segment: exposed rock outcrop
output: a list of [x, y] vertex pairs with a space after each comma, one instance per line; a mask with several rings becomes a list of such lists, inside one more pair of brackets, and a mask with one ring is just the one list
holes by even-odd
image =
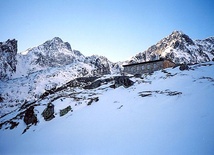
[[185, 70], [189, 70], [189, 66], [186, 64], [181, 64], [179, 68], [181, 71]]
[[83, 88], [86, 89], [94, 89], [100, 87], [103, 82], [103, 80], [97, 80], [93, 82], [89, 85], [87, 85]]
[[5, 42], [0, 42], [0, 80], [3, 80], [11, 78], [12, 75], [15, 71], [16, 73], [16, 66], [17, 62], [16, 58], [17, 52], [17, 40], [13, 39], [14, 40], [8, 40]]
[[0, 93], [0, 102], [3, 102], [4, 98], [3, 100], [3, 96], [2, 98]]
[[89, 57], [86, 57], [85, 62], [88, 63], [92, 64], [96, 67], [94, 68], [96, 69], [92, 70], [92, 75], [97, 76], [109, 74], [111, 73], [111, 66], [112, 64], [106, 57], [102, 56], [93, 55]]
[[98, 102], [99, 101], [99, 97], [94, 97], [96, 98], [90, 98], [90, 99], [87, 105], [89, 106], [90, 105], [94, 102]]
[[102, 79], [97, 80], [88, 85], [85, 86], [84, 89], [94, 89], [99, 87], [104, 84], [107, 84], [109, 82], [114, 81], [114, 84], [109, 87], [114, 88], [116, 88], [121, 86], [125, 86], [123, 87], [127, 88], [133, 85], [134, 83], [134, 82], [130, 80], [128, 76], [116, 76], [114, 77]]
[[54, 105], [51, 103], [50, 102], [47, 106], [47, 107], [42, 113], [42, 115], [46, 121], [52, 120], [55, 116], [54, 115]]
[[60, 116], [64, 116], [65, 115], [70, 111], [72, 111], [72, 110], [71, 106], [69, 106], [61, 110], [60, 111]]
[[114, 85], [113, 85], [109, 87], [116, 88], [122, 86], [126, 88], [127, 88], [133, 85], [134, 83], [134, 82], [130, 80], [128, 76], [116, 76], [118, 77], [114, 77], [114, 81], [115, 81]]
[[37, 124], [38, 121], [36, 116], [34, 112], [34, 107], [32, 106], [28, 108], [25, 112], [24, 121], [26, 124], [26, 125], [33, 124]]

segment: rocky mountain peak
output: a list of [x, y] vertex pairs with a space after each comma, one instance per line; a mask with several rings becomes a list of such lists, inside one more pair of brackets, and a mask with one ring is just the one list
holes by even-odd
[[171, 34], [171, 35], [180, 36], [178, 35], [183, 35], [184, 34], [183, 31], [178, 30], [174, 30]]
[[38, 47], [40, 48], [44, 48], [46, 51], [47, 52], [60, 51], [65, 50], [72, 51], [71, 45], [67, 42], [63, 42], [63, 41], [62, 39], [58, 37], [54, 37], [53, 39], [47, 41]]
[[[114, 68], [113, 71], [118, 72], [116, 71], [120, 69], [116, 66], [112, 67], [113, 63], [109, 61], [106, 57], [94, 55], [87, 57], [84, 56], [81, 52], [77, 50], [73, 50], [68, 42], [64, 42], [61, 38], [57, 37], [56, 37], [38, 46], [27, 50], [27, 52], [23, 52], [26, 54], [20, 54], [18, 58], [18, 66], [19, 74], [18, 73], [16, 77], [20, 77], [20, 76], [33, 73], [41, 70], [45, 70], [49, 68], [62, 67], [69, 65], [75, 68], [78, 68], [77, 65], [81, 64], [81, 69], [78, 69], [78, 72], [83, 72], [85, 76], [86, 75], [99, 75], [110, 74], [112, 70], [110, 69]], [[22, 71], [24, 66], [27, 71]]]
[[58, 37], [54, 37], [53, 39], [45, 42], [44, 44], [46, 44], [50, 46], [57, 46], [62, 47], [71, 51], [72, 51], [71, 45], [67, 42], [63, 42], [63, 40], [62, 39]]
[[18, 62], [21, 69], [24, 65], [28, 73], [32, 73], [36, 71], [46, 69], [50, 67], [58, 67], [63, 66], [74, 63], [74, 62], [79, 61], [85, 57], [78, 51], [74, 50], [72, 50], [71, 46], [68, 42], [64, 42], [61, 38], [57, 37], [52, 38], [54, 39], [49, 40], [38, 46], [33, 48], [31, 48], [24, 52], [20, 54], [19, 53]]
[[[209, 43], [214, 44], [214, 37], [208, 37], [210, 38], [205, 38], [207, 39], [203, 40]], [[198, 40], [197, 39], [197, 41], [198, 41]]]
[[185, 63], [192, 64], [209, 61], [213, 58], [214, 54], [214, 41], [212, 37], [204, 40], [194, 41], [187, 35], [181, 31], [173, 31], [170, 35], [166, 37], [161, 40], [156, 44], [148, 48], [146, 51], [139, 53], [128, 61], [128, 64], [140, 62], [156, 60], [160, 58], [165, 58], [170, 59], [177, 64]]
[[180, 46], [184, 46], [186, 44], [190, 45], [194, 45], [195, 44], [193, 40], [187, 35], [185, 34], [181, 31], [173, 31], [170, 35], [166, 37], [159, 41], [156, 45], [159, 46], [163, 47], [170, 46], [175, 49], [179, 47]]
[[169, 39], [172, 41], [176, 41], [175, 42], [177, 41], [178, 44], [178, 42], [183, 43], [188, 43], [190, 45], [194, 45], [194, 43], [192, 39], [187, 35], [185, 34], [181, 31], [173, 31], [171, 35], [169, 35]]
[[62, 39], [58, 37], [54, 37], [51, 41], [54, 42], [58, 42], [62, 43], [64, 41]]

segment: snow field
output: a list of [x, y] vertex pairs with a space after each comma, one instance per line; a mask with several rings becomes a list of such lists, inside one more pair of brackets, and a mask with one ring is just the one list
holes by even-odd
[[[73, 101], [69, 99], [57, 100], [54, 104], [57, 109], [65, 108], [68, 105], [72, 105], [73, 112], [61, 117], [56, 117], [52, 120], [48, 122], [43, 121], [41, 116], [39, 124], [29, 129], [25, 134], [21, 134], [25, 125], [23, 123], [14, 130], [0, 130], [0, 154], [61, 154], [84, 155], [94, 155], [98, 154], [107, 155], [111, 154], [124, 155], [137, 154], [161, 155], [159, 154], [170, 155], [210, 155], [214, 153], [214, 115], [213, 111], [214, 107], [213, 100], [214, 82], [210, 79], [214, 79], [214, 63], [210, 66], [201, 66], [203, 67], [192, 66], [192, 70], [182, 72], [178, 68], [166, 70], [171, 76], [161, 71], [155, 72], [152, 76], [147, 76], [142, 79], [131, 78], [135, 82], [134, 86], [127, 88], [120, 87], [116, 89], [108, 88], [108, 84], [101, 87], [106, 89], [99, 89], [83, 91], [82, 93], [87, 93], [96, 92], [99, 98], [99, 102], [94, 102], [89, 106], [83, 104], [81, 108], [74, 108]], [[145, 91], [151, 91], [151, 96], [142, 97], [139, 95]], [[182, 92], [182, 94], [169, 96], [168, 91], [175, 91]], [[44, 108], [40, 107], [42, 109], [36, 109], [40, 112]]]

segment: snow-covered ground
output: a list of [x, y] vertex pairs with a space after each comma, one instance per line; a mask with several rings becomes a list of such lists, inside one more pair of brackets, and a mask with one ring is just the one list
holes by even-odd
[[[26, 133], [22, 134], [26, 126], [21, 119], [18, 126], [12, 130], [0, 129], [0, 154], [5, 155], [18, 154], [22, 155], [37, 154], [52, 155], [56, 154], [83, 155], [145, 155], [214, 155], [214, 98], [213, 94], [214, 90], [214, 62], [207, 63], [191, 66], [191, 70], [180, 71], [178, 67], [174, 69], [168, 69], [156, 72], [151, 75], [144, 75], [143, 79], [135, 78], [130, 79], [136, 83], [128, 88], [120, 87], [115, 89], [109, 88], [110, 83], [103, 85], [98, 88], [90, 90], [85, 90], [81, 88], [76, 88], [75, 93], [79, 94], [80, 98], [89, 98], [89, 96], [99, 97], [99, 101], [94, 102], [88, 107], [86, 102], [79, 103], [71, 98], [62, 98], [52, 102], [55, 106], [55, 118], [47, 122], [43, 120], [41, 114], [46, 106], [40, 106], [36, 107], [37, 115], [39, 122], [36, 126], [32, 126]], [[73, 111], [64, 116], [59, 117], [59, 110], [68, 106], [71, 105]]]

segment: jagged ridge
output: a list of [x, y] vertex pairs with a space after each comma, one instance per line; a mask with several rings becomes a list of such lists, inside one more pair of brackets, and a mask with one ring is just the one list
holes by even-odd
[[[83, 70], [84, 72], [84, 76], [111, 74], [113, 72], [118, 72], [120, 68], [116, 65], [103, 56], [94, 55], [89, 57], [85, 57], [80, 51], [74, 50], [72, 49], [70, 44], [68, 42], [64, 42], [58, 37], [56, 37], [51, 40], [47, 41], [41, 45], [37, 47], [32, 48], [20, 54], [18, 54], [18, 63], [17, 67], [18, 69], [16, 75], [13, 76], [16, 77], [26, 76], [35, 72], [48, 69], [59, 67], [64, 67], [68, 65], [71, 66], [75, 66], [82, 67], [80, 72]], [[25, 70], [22, 69], [25, 68]], [[62, 71], [63, 73], [63, 68]]]
[[173, 31], [170, 35], [164, 38], [157, 43], [157, 44], [152, 46], [145, 51], [140, 53], [139, 53], [131, 58], [132, 59], [128, 61], [129, 64], [139, 62], [143, 62], [147, 61], [156, 60], [162, 57], [162, 58], [166, 58], [170, 59], [177, 64], [185, 63], [192, 64], [210, 61], [214, 56], [214, 38], [212, 37], [208, 38], [204, 40], [198, 40], [194, 41], [187, 35], [180, 31]]
[[5, 42], [0, 42], [0, 80], [2, 80], [10, 78], [15, 71], [16, 71], [16, 67], [17, 61], [16, 62], [17, 46], [17, 40], [13, 39], [14, 40], [8, 40]]

